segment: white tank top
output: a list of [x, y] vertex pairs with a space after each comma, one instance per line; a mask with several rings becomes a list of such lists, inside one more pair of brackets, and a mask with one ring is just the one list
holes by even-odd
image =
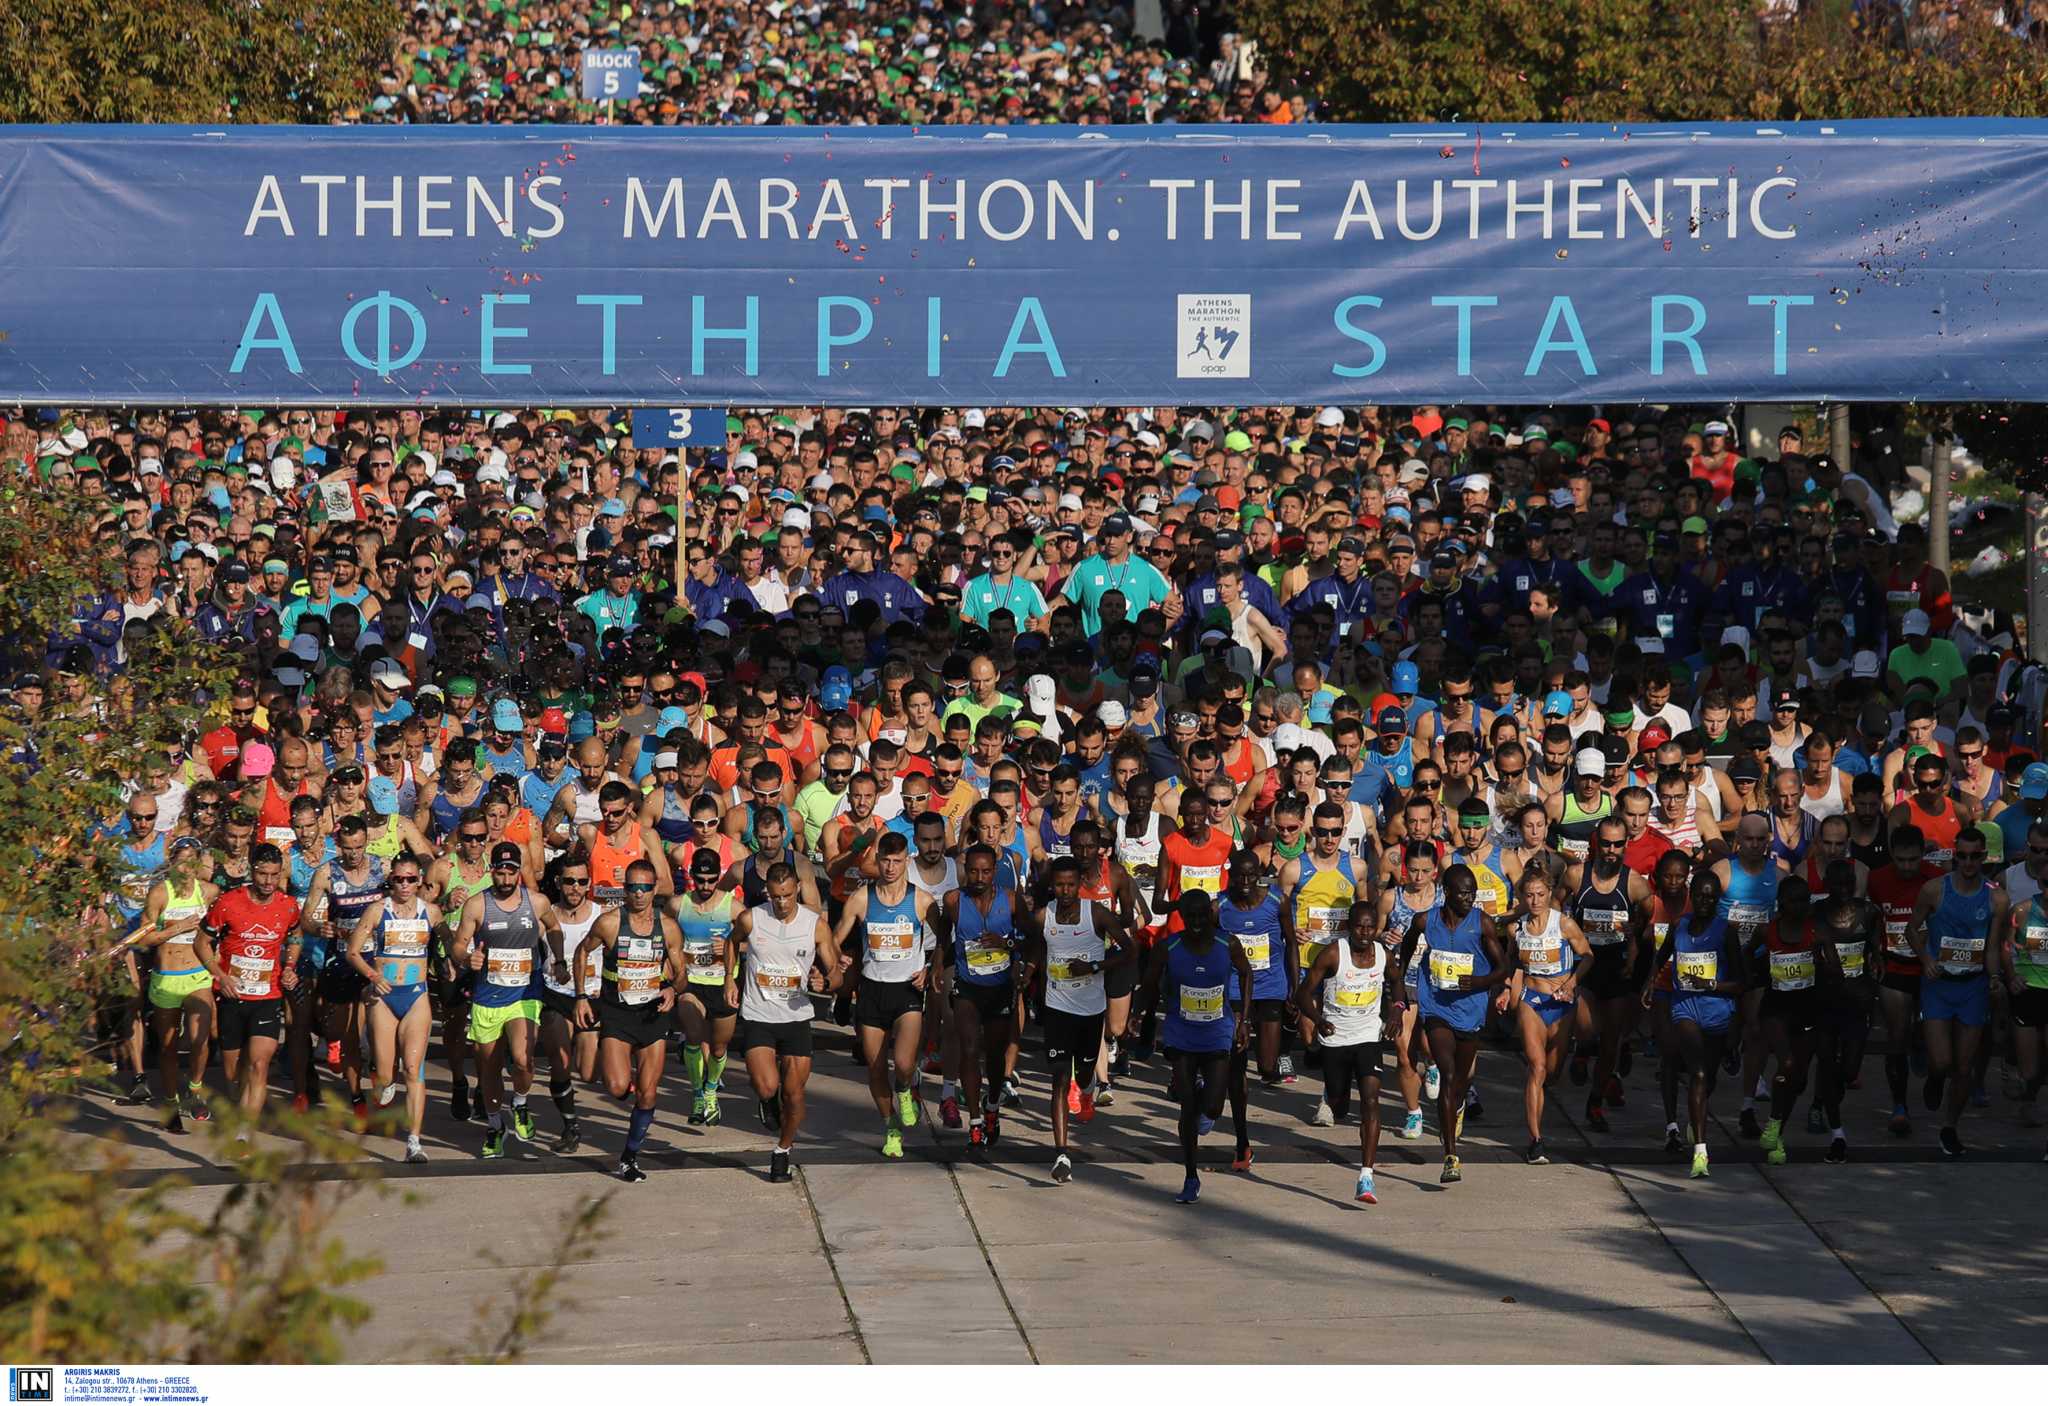
[[1831, 785], [1827, 795], [1816, 798], [1805, 791], [1803, 778], [1800, 804], [1802, 811], [1811, 816], [1818, 822], [1834, 816], [1844, 814], [1846, 809], [1841, 796], [1839, 773], [1830, 772]]
[[1099, 970], [1085, 975], [1068, 974], [1069, 965], [1078, 959], [1100, 964], [1106, 956], [1106, 946], [1095, 926], [1092, 901], [1082, 900], [1079, 905], [1079, 922], [1069, 924], [1057, 921], [1057, 903], [1045, 909], [1044, 928], [1046, 943], [1046, 1005], [1073, 1015], [1090, 1016], [1106, 1012], [1106, 997], [1103, 975]]
[[1566, 943], [1561, 932], [1561, 916], [1557, 909], [1549, 911], [1544, 928], [1532, 930], [1528, 918], [1517, 923], [1516, 939], [1522, 964], [1529, 974], [1546, 978], [1564, 975], [1569, 968]]
[[558, 983], [553, 978], [552, 963], [547, 964], [543, 977], [546, 987], [558, 995], [597, 997], [601, 987], [601, 971], [593, 967], [583, 984], [583, 990], [579, 992], [573, 988], [582, 946], [596, 922], [605, 910], [596, 904], [591, 904], [589, 916], [581, 920], [572, 921], [558, 909], [563, 936], [563, 948], [571, 976], [571, 983]]
[[918, 865], [913, 855], [907, 867], [908, 880], [919, 891], [926, 894], [933, 904], [940, 903], [945, 895], [959, 888], [957, 862], [949, 856], [945, 858], [943, 875], [938, 881], [928, 882], [921, 877]]
[[1342, 845], [1349, 850], [1355, 859], [1363, 859], [1366, 854], [1367, 829], [1364, 817], [1363, 803], [1353, 802], [1347, 799], [1343, 803], [1346, 812], [1345, 831], [1341, 841]]
[[1138, 883], [1141, 890], [1149, 890], [1153, 885], [1161, 861], [1160, 816], [1156, 810], [1148, 816], [1145, 833], [1135, 838], [1127, 833], [1128, 817], [1118, 818], [1115, 831], [1115, 850], [1117, 859]]
[[1382, 1004], [1387, 952], [1375, 942], [1372, 947], [1375, 960], [1365, 967], [1353, 962], [1348, 938], [1333, 944], [1338, 955], [1336, 973], [1324, 982], [1321, 995], [1324, 1018], [1333, 1028], [1333, 1033], [1319, 1037], [1325, 1046], [1351, 1046], [1380, 1040], [1382, 1029]]
[[777, 919], [770, 904], [750, 909], [752, 932], [747, 944], [740, 1013], [744, 1020], [782, 1024], [810, 1020], [815, 1012], [806, 985], [816, 954], [817, 913], [801, 906], [788, 924]]
[[1705, 795], [1710, 815], [1718, 823], [1723, 817], [1723, 801], [1718, 785], [1709, 785], [1702, 787], [1691, 787], [1688, 809], [1688, 820], [1691, 820], [1696, 811], [1700, 796]]

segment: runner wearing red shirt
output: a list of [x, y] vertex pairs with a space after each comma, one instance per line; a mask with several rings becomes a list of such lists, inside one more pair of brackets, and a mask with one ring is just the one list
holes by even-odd
[[1621, 860], [1625, 868], [1648, 879], [1653, 877], [1663, 854], [1675, 847], [1670, 840], [1651, 826], [1653, 798], [1648, 788], [1632, 786], [1623, 791], [1619, 798], [1619, 811], [1626, 827], [1627, 841]]
[[1942, 871], [1924, 862], [1926, 839], [1919, 827], [1907, 823], [1891, 828], [1888, 845], [1891, 865], [1870, 870], [1866, 894], [1880, 908], [1884, 926], [1882, 983], [1878, 994], [1889, 1046], [1884, 1065], [1893, 1107], [1889, 1128], [1894, 1136], [1905, 1136], [1911, 1131], [1906, 1105], [1908, 1053], [1920, 1003], [1921, 965], [1905, 935], [1919, 892]]
[[1156, 911], [1171, 913], [1181, 893], [1191, 890], [1202, 890], [1214, 895], [1221, 892], [1227, 881], [1227, 868], [1233, 844], [1230, 832], [1212, 827], [1210, 802], [1204, 794], [1190, 788], [1182, 796], [1178, 831], [1166, 836], [1162, 843], [1162, 861], [1153, 902]]
[[243, 746], [253, 741], [268, 741], [267, 734], [255, 724], [260, 705], [254, 684], [242, 679], [235, 684], [229, 699], [229, 722], [204, 734], [199, 740], [199, 749], [216, 780], [233, 777]]
[[261, 842], [252, 849], [249, 885], [223, 893], [209, 908], [195, 943], [196, 955], [215, 983], [217, 1034], [226, 1076], [237, 1088], [241, 1108], [252, 1120], [261, 1114], [267, 1090], [269, 1066], [283, 1032], [282, 995], [298, 985], [296, 966], [300, 945], [300, 903], [282, 891], [283, 859], [277, 846]]

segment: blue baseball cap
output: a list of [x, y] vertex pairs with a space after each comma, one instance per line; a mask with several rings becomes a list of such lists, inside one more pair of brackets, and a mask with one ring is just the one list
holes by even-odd
[[397, 783], [387, 776], [377, 775], [370, 781], [367, 791], [367, 799], [373, 812], [383, 817], [398, 813], [400, 796]]
[[1414, 662], [1405, 660], [1395, 663], [1392, 672], [1391, 691], [1398, 694], [1415, 694], [1419, 688], [1419, 668]]
[[1401, 733], [1407, 731], [1408, 719], [1406, 712], [1398, 707], [1387, 707], [1380, 712], [1377, 719], [1377, 727], [1380, 734]]
[[1546, 697], [1543, 710], [1545, 716], [1568, 717], [1572, 711], [1572, 699], [1568, 692], [1560, 690], [1550, 692]]
[[689, 724], [688, 714], [683, 708], [671, 706], [661, 710], [657, 720], [656, 731], [661, 734], [674, 730], [687, 728]]
[[838, 711], [847, 707], [851, 700], [852, 694], [850, 675], [844, 667], [835, 665], [827, 669], [821, 679], [819, 693], [820, 704], [828, 711]]
[[494, 703], [491, 716], [493, 729], [503, 732], [523, 732], [524, 722], [517, 703], [510, 699], [502, 698]]
[[2023, 772], [2020, 783], [2020, 795], [2023, 800], [2036, 800], [2048, 798], [2048, 763], [2037, 762], [2029, 765]]

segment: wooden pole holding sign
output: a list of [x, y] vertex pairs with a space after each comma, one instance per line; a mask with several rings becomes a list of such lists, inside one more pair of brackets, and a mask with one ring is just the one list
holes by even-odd
[[[687, 452], [692, 448], [709, 448], [722, 446], [725, 416], [692, 409], [635, 409], [631, 417], [631, 439], [636, 450], [657, 445], [676, 453], [679, 480], [675, 538], [675, 581], [678, 607], [689, 609], [684, 590], [687, 577], [687, 518], [690, 495], [690, 469]], [[699, 424], [698, 416], [705, 416], [705, 424]]]

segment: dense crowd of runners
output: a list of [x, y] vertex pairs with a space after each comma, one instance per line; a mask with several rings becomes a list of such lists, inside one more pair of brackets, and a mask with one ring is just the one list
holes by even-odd
[[1857, 1138], [1928, 1136], [1960, 1158], [1965, 1112], [2001, 1089], [1987, 1068], [2009, 1060], [2030, 1121], [2048, 1022], [2048, 765], [2038, 761], [2044, 682], [1998, 614], [1963, 609], [1883, 490], [1785, 430], [1772, 457], [1745, 458], [1723, 422], [1679, 412], [1300, 406], [746, 410], [711, 453], [633, 446], [622, 413], [532, 410], [31, 410], [6, 418], [0, 456], [52, 492], [86, 495], [125, 566], [6, 695], [31, 732], [67, 715], [120, 726], [119, 673], [159, 635], [231, 653], [241, 677], [190, 735], [168, 735], [101, 826], [131, 877], [109, 898], [107, 952], [128, 994], [103, 1013], [127, 1094], [179, 1129], [219, 1099], [343, 1099], [422, 1159], [430, 1047], [452, 1072], [439, 1092], [485, 1159], [539, 1136], [533, 1088], [545, 1076], [555, 1151], [584, 1144], [579, 1098], [610, 1096], [631, 1110], [615, 1171], [632, 1181], [664, 1081], [684, 1081], [694, 1124], [718, 1124], [725, 1095], [750, 1092], [773, 1140], [771, 1177], [789, 1178], [820, 1023], [853, 1028], [887, 1158], [921, 1118], [986, 1151], [1024, 1096], [1049, 1099], [1054, 1180], [1074, 1175], [1073, 1144], [1146, 1060], [1178, 1102], [1188, 1201], [1197, 1196], [1196, 1148], [1228, 1106], [1237, 1168], [1249, 1168], [1255, 1119], [1359, 1120], [1358, 1199], [1373, 1201], [1383, 1078], [1399, 1139], [1435, 1138], [1455, 1182], [1476, 1057], [1489, 1039], [1520, 1054], [1526, 1160], [1545, 1162], [1546, 1104], [1568, 1080], [1596, 1137], [1637, 1061], [1657, 1068], [1670, 1153], [1708, 1175], [1707, 1118], [1721, 1080], [1772, 1163], [1803, 1129], [1833, 1162], [1851, 1155], [1844, 1091], [1882, 1077], [1892, 1115]]

